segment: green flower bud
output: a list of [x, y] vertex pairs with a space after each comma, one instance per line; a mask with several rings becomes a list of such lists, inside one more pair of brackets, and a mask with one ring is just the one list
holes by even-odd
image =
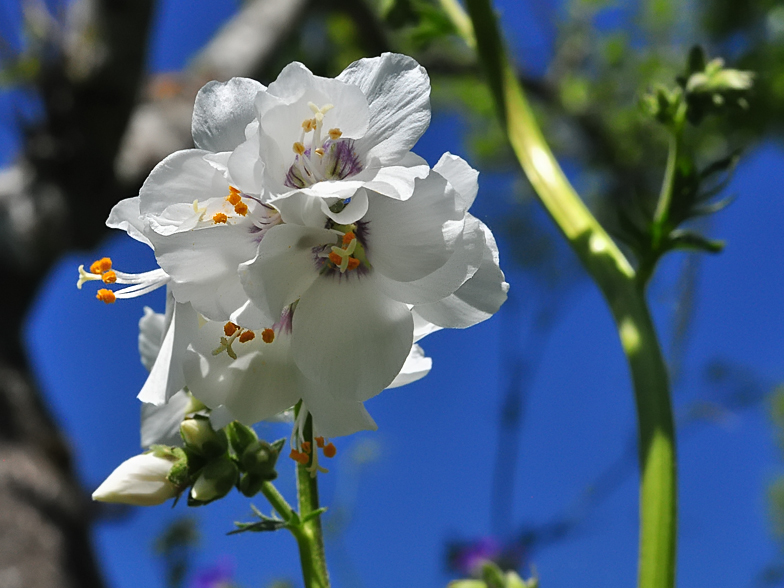
[[258, 440], [256, 433], [250, 428], [237, 421], [232, 421], [226, 428], [226, 432], [232, 447], [238, 456], [243, 454], [243, 453], [248, 446]]
[[202, 470], [199, 476], [193, 486], [190, 494], [191, 498], [199, 503], [206, 503], [221, 498], [227, 494], [236, 483], [239, 473], [237, 468], [233, 461], [227, 457], [223, 457], [207, 464]]
[[275, 467], [278, 456], [278, 452], [266, 441], [260, 440], [249, 445], [242, 454], [240, 460], [241, 465], [244, 471], [269, 480], [275, 479], [277, 475], [275, 471]]
[[239, 488], [240, 492], [247, 497], [254, 497], [261, 489], [261, 487], [266, 480], [263, 477], [251, 474], [245, 474], [240, 481]]
[[180, 432], [186, 447], [204, 455], [217, 457], [225, 453], [228, 448], [228, 442], [225, 434], [221, 431], [215, 432], [210, 423], [208, 418], [198, 415], [191, 418], [185, 419], [180, 426]]

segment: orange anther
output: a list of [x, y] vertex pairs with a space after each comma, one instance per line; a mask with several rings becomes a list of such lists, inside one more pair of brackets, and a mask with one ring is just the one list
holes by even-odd
[[225, 335], [230, 337], [231, 336], [236, 332], [239, 327], [235, 324], [232, 322], [227, 322], [224, 326], [224, 331]]
[[232, 191], [229, 196], [226, 197], [226, 200], [233, 206], [235, 206], [241, 202], [241, 197], [238, 192]]
[[111, 284], [115, 283], [117, 279], [116, 273], [112, 270], [107, 270], [109, 271], [104, 272], [102, 276], [102, 279], [104, 283]]
[[111, 269], [112, 267], [112, 262], [110, 258], [104, 257], [94, 262], [90, 267], [90, 272], [96, 274], [101, 274]]
[[356, 235], [352, 232], [351, 231], [343, 235], [342, 241], [343, 245], [349, 245], [355, 238], [356, 240]]
[[299, 142], [295, 142], [292, 147], [294, 152], [298, 155], [303, 155], [305, 152], [305, 147], [303, 143]]
[[222, 223], [226, 223], [228, 219], [227, 215], [223, 213], [219, 212], [215, 214], [214, 214], [212, 218], [213, 222], [216, 224]]
[[246, 330], [240, 334], [239, 339], [240, 343], [244, 343], [252, 340], [256, 337], [254, 332], [250, 330]]
[[352, 257], [351, 256], [348, 260], [348, 264], [347, 269], [349, 270], [353, 270], [357, 268], [360, 264], [360, 260], [356, 258]]
[[323, 453], [325, 457], [329, 458], [333, 458], [336, 454], [337, 450], [334, 444], [330, 442], [330, 443], [326, 445], [323, 449]]
[[333, 263], [338, 266], [340, 265], [342, 261], [342, 257], [333, 251], [329, 253], [328, 259]]
[[99, 289], [97, 292], [96, 298], [107, 304], [114, 303], [116, 299], [116, 297], [113, 291], [106, 289]]
[[304, 452], [304, 453], [309, 454], [311, 453], [311, 443], [306, 441], [302, 442], [301, 447]]
[[240, 190], [234, 186], [230, 185], [229, 188], [231, 194], [240, 194], [241, 192], [241, 190]]
[[300, 452], [293, 448], [290, 453], [289, 457], [298, 463], [304, 465], [308, 463], [310, 459], [308, 455]]
[[333, 141], [339, 139], [342, 135], [342, 130], [341, 132], [339, 128], [333, 128], [328, 131], [329, 136]]
[[262, 331], [262, 340], [266, 343], [271, 343], [273, 342], [275, 337], [275, 333], [273, 329], [269, 328], [267, 328]]
[[316, 120], [314, 119], [307, 119], [302, 122], [302, 127], [305, 132], [309, 132], [315, 129], [316, 127]]
[[324, 437], [318, 436], [320, 437], [315, 437], [314, 439], [316, 442], [318, 448], [324, 448]]
[[238, 202], [234, 207], [235, 212], [241, 216], [245, 216], [248, 212], [248, 206], [243, 202]]

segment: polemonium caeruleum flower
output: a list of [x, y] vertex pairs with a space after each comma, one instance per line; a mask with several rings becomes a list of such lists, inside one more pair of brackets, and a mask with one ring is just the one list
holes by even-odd
[[153, 170], [138, 196], [117, 204], [106, 223], [153, 247], [160, 268], [139, 275], [116, 271], [107, 258], [80, 272], [79, 286], [89, 280], [129, 285], [119, 290], [100, 289], [97, 297], [105, 302], [136, 296], [166, 284], [170, 296], [161, 328], [160, 348], [139, 399], [158, 405], [170, 401], [185, 386], [211, 409], [222, 407], [246, 424], [272, 416], [303, 400], [298, 422], [313, 414], [316, 431], [332, 437], [376, 426], [361, 404], [381, 391], [425, 375], [431, 364], [414, 342], [434, 329], [467, 327], [491, 316], [505, 300], [507, 287], [491, 231], [467, 212], [477, 192], [477, 172], [460, 158], [446, 154], [432, 170], [410, 150], [429, 123], [429, 81], [424, 70], [409, 57], [387, 54], [353, 63], [336, 79], [319, 78], [300, 64], [289, 65], [269, 88], [245, 78], [206, 85], [197, 96], [193, 120], [194, 148], [170, 155]]

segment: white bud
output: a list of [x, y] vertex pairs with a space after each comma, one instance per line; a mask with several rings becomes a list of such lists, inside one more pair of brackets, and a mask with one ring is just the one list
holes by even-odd
[[161, 504], [167, 500], [174, 497], [178, 494], [178, 488], [167, 479], [174, 462], [164, 458], [155, 456], [151, 452], [132, 457], [118, 466], [92, 495], [93, 500], [105, 502], [121, 503], [142, 506], [149, 506]]

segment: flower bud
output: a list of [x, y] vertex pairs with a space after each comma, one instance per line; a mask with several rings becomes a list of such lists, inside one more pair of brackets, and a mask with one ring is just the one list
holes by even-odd
[[227, 450], [228, 444], [225, 435], [221, 432], [214, 431], [208, 419], [197, 415], [193, 418], [185, 419], [180, 426], [180, 432], [186, 446], [198, 452], [207, 456], [220, 456]]
[[253, 443], [258, 440], [256, 433], [250, 428], [235, 420], [229, 423], [226, 427], [226, 432], [232, 447], [237, 455], [242, 455], [246, 448]]
[[206, 503], [220, 498], [226, 495], [236, 483], [239, 472], [233, 461], [227, 457], [223, 457], [209, 463], [204, 467], [191, 490], [191, 498], [199, 503]]
[[175, 462], [164, 457], [157, 456], [152, 453], [145, 453], [131, 458], [120, 464], [95, 491], [92, 496], [93, 500], [142, 506], [150, 506], [160, 504], [177, 495], [180, 489], [168, 480], [168, 476]]
[[275, 466], [278, 456], [278, 452], [266, 441], [261, 440], [251, 443], [241, 455], [241, 464], [243, 469], [247, 472], [268, 480], [272, 480], [276, 478]]

